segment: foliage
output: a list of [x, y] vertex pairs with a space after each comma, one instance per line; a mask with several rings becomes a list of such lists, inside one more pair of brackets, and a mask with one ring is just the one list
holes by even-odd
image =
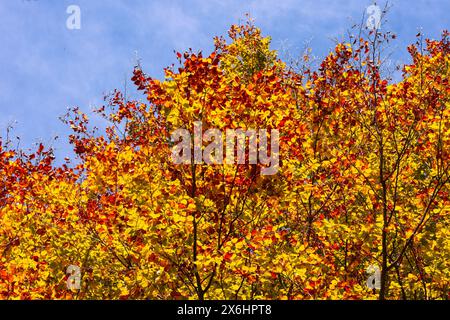
[[[0, 146], [0, 299], [405, 299], [448, 299], [450, 295], [449, 167], [450, 163], [450, 44], [447, 32], [439, 41], [427, 40], [425, 49], [421, 42], [409, 48], [413, 63], [404, 67], [402, 81], [391, 83], [380, 76], [380, 64], [375, 55], [377, 40], [363, 39], [337, 45], [316, 70], [292, 71], [269, 47], [270, 41], [250, 22], [230, 28], [230, 44], [223, 38], [215, 38], [215, 50], [208, 56], [192, 52], [178, 53], [179, 69], [167, 68], [162, 81], [147, 76], [138, 66], [132, 79], [145, 96], [147, 102], [129, 101], [117, 90], [110, 98], [108, 105], [96, 111], [112, 123], [104, 133], [90, 132], [88, 117], [75, 108], [64, 120], [75, 131], [69, 138], [79, 159], [77, 166], [53, 165], [52, 151], [40, 145], [36, 152], [28, 154], [14, 149], [4, 140]], [[233, 129], [263, 128], [280, 130], [280, 171], [274, 176], [260, 176], [261, 165], [208, 165], [204, 164], [174, 165], [171, 161], [171, 132], [178, 128], [192, 129], [194, 121], [202, 121], [204, 128]], [[81, 267], [81, 290], [68, 290], [66, 270], [70, 264]], [[375, 264], [381, 267], [381, 289], [377, 291], [367, 288], [367, 267]]]

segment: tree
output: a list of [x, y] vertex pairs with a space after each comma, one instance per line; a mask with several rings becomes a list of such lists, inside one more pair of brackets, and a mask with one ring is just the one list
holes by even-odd
[[[53, 165], [52, 151], [40, 145], [36, 152], [28, 154], [0, 143], [0, 251], [0, 297], [6, 299], [119, 299], [399, 299], [447, 299], [449, 295], [449, 178], [450, 103], [448, 33], [444, 32], [441, 40], [420, 42], [409, 48], [413, 61], [404, 67], [402, 81], [393, 84], [381, 77], [379, 58], [376, 54], [378, 39], [392, 37], [375, 31], [369, 39], [359, 38], [349, 43], [338, 44], [316, 70], [307, 69], [297, 72], [287, 67], [270, 48], [270, 41], [250, 22], [232, 26], [229, 32], [230, 41], [216, 37], [214, 51], [205, 57], [201, 52], [176, 53], [180, 68], [166, 68], [164, 81], [150, 77], [137, 65], [132, 80], [145, 96], [146, 102], [128, 100], [117, 90], [109, 97], [107, 105], [95, 111], [112, 123], [103, 133], [90, 129], [88, 116], [74, 108], [63, 120], [75, 131], [69, 138], [78, 157], [78, 165]], [[201, 122], [203, 130], [258, 129], [278, 129], [280, 165], [277, 175], [262, 175], [263, 164], [239, 164], [188, 163], [177, 165], [172, 162], [173, 131], [182, 128], [192, 132], [195, 122]], [[368, 266], [376, 264], [381, 268], [379, 292], [366, 286]], [[66, 272], [70, 265], [80, 268], [82, 288], [69, 290], [65, 284], [72, 279]]]

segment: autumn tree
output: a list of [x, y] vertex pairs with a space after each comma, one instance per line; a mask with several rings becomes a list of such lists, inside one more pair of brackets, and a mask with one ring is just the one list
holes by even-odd
[[[382, 77], [379, 42], [392, 40], [392, 35], [375, 30], [366, 37], [355, 37], [336, 45], [317, 69], [305, 68], [298, 72], [286, 65], [270, 47], [270, 41], [251, 21], [232, 26], [227, 38], [215, 38], [215, 49], [208, 55], [191, 51], [175, 54], [179, 64], [165, 69], [165, 79], [154, 79], [137, 65], [132, 79], [144, 100], [129, 100], [116, 90], [96, 112], [111, 124], [104, 132], [92, 130], [87, 115], [75, 108], [63, 118], [73, 131], [69, 139], [77, 156], [75, 164], [54, 165], [52, 151], [40, 145], [35, 152], [25, 153], [5, 143], [0, 144], [0, 297], [6, 299], [405, 299], [448, 299], [449, 293], [449, 145], [450, 134], [449, 35], [445, 31], [441, 40], [421, 40], [409, 48], [413, 63], [404, 66], [402, 79], [397, 84]], [[173, 163], [174, 131], [182, 128], [194, 132], [195, 123], [202, 123], [202, 130], [262, 129], [279, 131], [279, 169], [275, 175], [263, 175], [267, 162], [250, 163], [247, 153], [244, 164], [197, 163], [194, 158], [183, 164]], [[381, 271], [379, 291], [368, 288], [366, 269], [377, 264]], [[71, 265], [80, 269], [81, 289], [67, 289], [67, 269]], [[206, 144], [223, 138], [204, 137], [205, 143], [199, 151], [193, 143], [190, 150], [213, 158]]]

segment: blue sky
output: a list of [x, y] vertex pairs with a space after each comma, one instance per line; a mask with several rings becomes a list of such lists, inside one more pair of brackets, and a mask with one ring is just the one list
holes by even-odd
[[[21, 146], [28, 148], [38, 141], [54, 145], [59, 161], [71, 152], [67, 142], [68, 129], [58, 119], [69, 107], [78, 106], [88, 113], [93, 107], [102, 105], [104, 95], [116, 88], [123, 89], [125, 80], [131, 77], [137, 51], [145, 72], [155, 77], [161, 77], [163, 68], [175, 62], [174, 50], [181, 51], [190, 48], [207, 52], [212, 49], [212, 38], [216, 35], [225, 35], [230, 25], [244, 19], [245, 13], [250, 13], [265, 35], [271, 35], [273, 49], [286, 48], [293, 56], [308, 43], [314, 54], [320, 57], [333, 47], [333, 38], [342, 38], [350, 25], [360, 21], [363, 13], [374, 1], [364, 0], [333, 1], [317, 0], [203, 0], [182, 1], [168, 0], [112, 0], [108, 1], [90, 0], [0, 0], [0, 136], [4, 136], [7, 125], [16, 121], [14, 134], [21, 136]], [[381, 27], [397, 33], [398, 39], [392, 46], [393, 61], [408, 61], [406, 46], [414, 42], [419, 27], [429, 38], [437, 38], [443, 29], [449, 29], [450, 0], [390, 0], [391, 8], [387, 23]], [[81, 30], [69, 30], [66, 26], [67, 15], [66, 10], [73, 3], [81, 8]], [[94, 124], [102, 126], [100, 119], [93, 118]], [[52, 141], [58, 135], [60, 140]]]

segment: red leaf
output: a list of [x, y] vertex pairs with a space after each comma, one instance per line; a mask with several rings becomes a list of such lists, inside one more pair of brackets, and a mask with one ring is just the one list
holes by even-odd
[[231, 260], [232, 254], [230, 253], [226, 253], [224, 256], [224, 260], [228, 262], [232, 261]]

